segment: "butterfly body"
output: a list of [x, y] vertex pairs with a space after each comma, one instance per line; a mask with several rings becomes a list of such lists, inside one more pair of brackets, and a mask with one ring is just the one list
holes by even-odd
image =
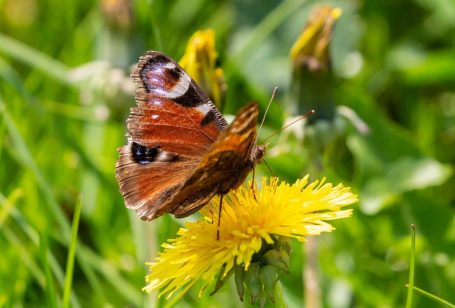
[[228, 125], [225, 119], [201, 89], [177, 63], [165, 54], [151, 51], [145, 57], [141, 57], [138, 67], [133, 72], [132, 77], [139, 87], [135, 94], [137, 106], [130, 109], [130, 116], [127, 121], [128, 131], [128, 144], [119, 149], [120, 158], [116, 166], [116, 176], [127, 207], [134, 209], [143, 220], [152, 220], [167, 212], [172, 213], [177, 217], [185, 217], [197, 211], [209, 202], [215, 194], [224, 194], [240, 186], [256, 163], [260, 163], [265, 154], [266, 146], [256, 146], [256, 126], [258, 114], [258, 104], [252, 101], [239, 111], [232, 124]]

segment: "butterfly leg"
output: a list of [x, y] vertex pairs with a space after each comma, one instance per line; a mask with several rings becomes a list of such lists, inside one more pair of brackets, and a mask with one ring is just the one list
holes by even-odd
[[254, 199], [255, 199], [256, 202], [257, 200], [257, 199], [255, 195], [254, 187], [255, 177], [255, 164], [253, 165], [252, 174], [252, 183], [250, 189], [252, 190]]
[[218, 224], [217, 237], [217, 241], [219, 241], [220, 229], [219, 231], [220, 226], [222, 210], [222, 203], [224, 195], [222, 193], [220, 196], [219, 216], [218, 219]]

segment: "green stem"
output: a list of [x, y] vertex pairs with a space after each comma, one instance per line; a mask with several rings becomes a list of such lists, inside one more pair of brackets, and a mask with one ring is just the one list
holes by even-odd
[[40, 251], [42, 264], [46, 280], [46, 294], [48, 298], [48, 306], [52, 308], [58, 308], [57, 300], [57, 296], [55, 290], [54, 284], [47, 252], [48, 252], [48, 245], [47, 232], [43, 230], [40, 236]]
[[70, 245], [67, 259], [66, 274], [65, 284], [63, 297], [62, 308], [69, 308], [70, 297], [72, 286], [72, 280], [74, 269], [74, 262], [76, 251], [77, 240], [78, 228], [80, 217], [82, 201], [82, 196], [79, 196], [78, 200], [77, 200], [73, 219], [72, 228], [71, 241]]
[[163, 42], [161, 37], [161, 33], [156, 20], [156, 16], [154, 10], [151, 10], [151, 15], [153, 11], [153, 14], [150, 20], [152, 25], [152, 29], [155, 41], [157, 47], [156, 51], [157, 50], [163, 51]]
[[411, 253], [410, 268], [409, 277], [409, 281], [408, 286], [409, 286], [408, 290], [406, 308], [411, 308], [412, 306], [412, 302], [414, 283], [414, 279], [415, 259], [415, 228], [413, 224], [411, 226], [412, 230], [412, 234]]

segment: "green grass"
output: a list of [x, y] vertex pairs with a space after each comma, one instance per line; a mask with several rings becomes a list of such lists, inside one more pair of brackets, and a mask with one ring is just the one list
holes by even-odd
[[411, 249], [410, 265], [409, 274], [409, 281], [407, 285], [408, 287], [408, 291], [406, 303], [406, 308], [411, 308], [412, 306], [413, 293], [415, 274], [415, 229], [414, 225], [411, 225], [412, 230]]
[[[70, 297], [72, 289], [72, 283], [74, 271], [74, 263], [75, 255], [77, 244], [78, 230], [81, 210], [82, 202], [82, 196], [80, 196], [76, 204], [72, 225], [71, 238], [71, 242], [69, 246], [69, 250], [68, 254], [65, 275], [66, 273], [65, 281], [65, 285], [63, 294], [63, 298], [62, 307], [66, 308], [69, 307], [70, 301]], [[52, 282], [48, 279], [49, 284]]]
[[[178, 60], [183, 54], [188, 39], [197, 29], [213, 28], [216, 33], [216, 47], [228, 87], [227, 100], [223, 113], [232, 115], [248, 101], [257, 100], [263, 114], [275, 85], [280, 88], [266, 119], [260, 139], [264, 139], [282, 126], [292, 109], [309, 108], [312, 102], [304, 98], [293, 105], [290, 91], [292, 74], [289, 50], [301, 31], [312, 8], [323, 2], [294, 0], [277, 1], [145, 1], [125, 2], [124, 10], [109, 10], [108, 1], [94, 2], [85, 0], [64, 4], [56, 0], [0, 1], [0, 245], [2, 253], [0, 268], [0, 307], [109, 307], [169, 307], [244, 307], [250, 304], [238, 301], [233, 280], [211, 297], [212, 285], [198, 298], [200, 283], [172, 301], [142, 292], [148, 270], [145, 262], [153, 261], [163, 242], [173, 237], [184, 222], [167, 215], [151, 223], [142, 222], [133, 212], [126, 209], [115, 178], [116, 149], [125, 143], [126, 119], [134, 101], [131, 69], [148, 50], [160, 50]], [[428, 0], [400, 2], [354, 0], [349, 2], [333, 2], [344, 10], [337, 22], [331, 45], [331, 55], [334, 72], [333, 101], [342, 107], [336, 123], [319, 122], [304, 140], [294, 133], [300, 126], [289, 129], [270, 139], [271, 146], [266, 158], [274, 173], [284, 180], [293, 181], [309, 172], [312, 180], [325, 176], [328, 182], [350, 186], [360, 196], [352, 218], [334, 222], [335, 231], [319, 238], [320, 289], [323, 307], [406, 307], [410, 266], [415, 264], [414, 285], [451, 303], [455, 303], [455, 208], [455, 83], [452, 75], [455, 30], [452, 25], [455, 4]], [[301, 307], [304, 302], [302, 272], [305, 258], [302, 244], [295, 242], [289, 273], [281, 278], [284, 300], [289, 307]], [[434, 307], [434, 300], [413, 291], [412, 307]], [[414, 262], [409, 259], [411, 248], [410, 223], [416, 226]], [[365, 135], [357, 130], [358, 118], [367, 123], [370, 133]], [[262, 164], [257, 171], [257, 177], [271, 175]], [[81, 204], [79, 224], [73, 223], [78, 215], [77, 204]], [[83, 203], [77, 202], [82, 193]]]

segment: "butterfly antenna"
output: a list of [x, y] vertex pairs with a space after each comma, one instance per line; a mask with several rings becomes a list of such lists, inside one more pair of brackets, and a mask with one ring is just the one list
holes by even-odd
[[297, 122], [311, 115], [316, 111], [312, 110], [311, 111], [301, 117], [289, 124], [279, 130], [275, 132], [260, 143], [261, 144], [262, 144], [269, 139], [280, 132]]
[[275, 87], [274, 91], [273, 92], [269, 103], [266, 110], [260, 126], [257, 136], [259, 136], [260, 133], [264, 122], [268, 111], [275, 95], [276, 95], [278, 88], [279, 87]]
[[263, 161], [271, 173], [274, 178], [275, 176], [272, 170], [266, 161], [264, 159], [261, 161]]

